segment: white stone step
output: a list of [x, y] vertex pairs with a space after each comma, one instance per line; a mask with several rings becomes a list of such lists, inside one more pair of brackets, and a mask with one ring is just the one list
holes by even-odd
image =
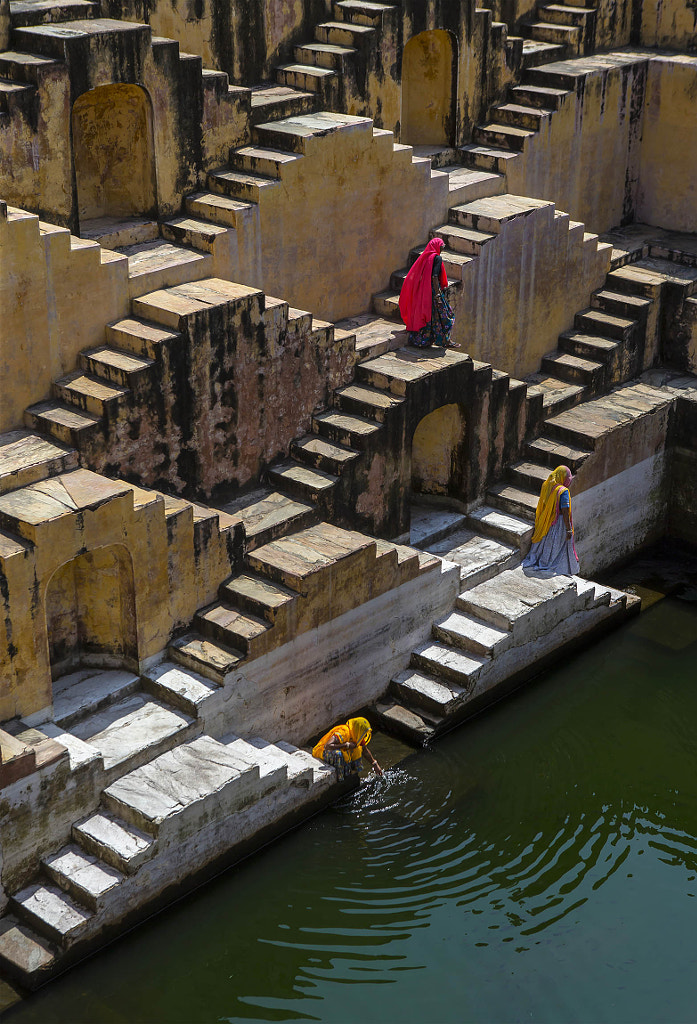
[[478, 655], [493, 657], [511, 644], [512, 638], [511, 633], [496, 628], [487, 623], [458, 611], [454, 611], [440, 621], [433, 624], [433, 634], [435, 638], [442, 641], [450, 646], [454, 646]]
[[584, 608], [591, 609], [610, 604], [611, 595], [609, 589], [601, 585], [589, 580], [585, 580], [575, 575], [573, 578], [575, 582], [579, 599], [579, 608]]
[[491, 578], [502, 571], [516, 566], [520, 560], [520, 550], [517, 545], [513, 546], [498, 541], [489, 536], [483, 536], [468, 528], [464, 528], [441, 541], [427, 546], [428, 551], [460, 566], [461, 590], [468, 589]]
[[281, 760], [275, 758], [263, 749], [259, 748], [248, 741], [230, 733], [220, 741], [238, 758], [248, 764], [259, 768], [260, 778], [264, 784], [264, 791], [276, 788], [289, 783], [288, 765]]
[[47, 978], [58, 953], [58, 949], [43, 936], [38, 934], [11, 914], [6, 914], [0, 920], [0, 964], [6, 974], [13, 978], [17, 977], [31, 988], [39, 987]]
[[446, 683], [453, 683], [467, 691], [473, 688], [483, 668], [490, 663], [490, 659], [471, 653], [466, 653], [449, 645], [433, 641], [429, 641], [416, 647], [412, 652], [411, 661], [413, 667], [420, 669]]
[[409, 669], [400, 673], [393, 678], [390, 689], [396, 695], [406, 704], [418, 708], [422, 708], [441, 717], [450, 714], [467, 695], [468, 690], [454, 683], [438, 679], [427, 673]]
[[311, 769], [313, 773], [313, 787], [332, 784], [336, 778], [334, 769], [315, 758], [310, 753], [282, 740], [278, 740], [275, 744], [282, 753], [286, 755], [288, 759]]
[[234, 813], [256, 799], [260, 792], [260, 772], [258, 766], [245, 765], [223, 744], [204, 734], [171, 750], [117, 780], [103, 792], [103, 802], [108, 810], [140, 829], [163, 840], [174, 842], [179, 835], [188, 835], [202, 828], [213, 817], [220, 818]]
[[82, 669], [58, 678], [53, 685], [53, 722], [66, 728], [78, 720], [102, 707], [115, 702], [136, 690], [139, 684], [139, 677], [131, 672], [122, 669], [110, 670], [91, 668]]
[[152, 857], [156, 849], [156, 840], [128, 823], [103, 811], [99, 811], [81, 822], [72, 826], [73, 837], [79, 845], [105, 862], [125, 874], [134, 874], [144, 862]]
[[41, 730], [46, 736], [59, 742], [68, 749], [70, 768], [71, 772], [79, 770], [90, 764], [94, 765], [97, 769], [103, 768], [103, 756], [99, 750], [53, 723], [46, 723], [41, 726]]
[[193, 721], [189, 716], [138, 693], [133, 695], [82, 720], [71, 728], [71, 732], [102, 753], [108, 782], [130, 771], [185, 739], [190, 732]]
[[460, 595], [456, 602], [459, 609], [499, 629], [512, 631], [516, 645], [532, 640], [547, 633], [564, 618], [573, 613], [577, 607], [577, 589], [572, 577], [539, 573], [519, 567], [502, 573], [490, 580]]
[[37, 884], [32, 884], [11, 898], [11, 902], [18, 916], [38, 932], [58, 943], [65, 948], [84, 936], [94, 915], [88, 908], [79, 905], [57, 886]]
[[490, 506], [484, 505], [468, 514], [468, 520], [473, 529], [510, 545], [519, 547], [524, 554], [529, 548], [533, 528], [530, 522], [509, 513], [505, 513]]
[[292, 783], [302, 787], [310, 786], [314, 778], [315, 764], [319, 764], [315, 758], [313, 764], [290, 756], [278, 746], [260, 737], [253, 737], [248, 740], [249, 744], [262, 752], [268, 758], [276, 763], [285, 767], [288, 775], [288, 780]]
[[221, 687], [213, 681], [204, 677], [193, 671], [169, 661], [164, 661], [143, 676], [143, 684], [153, 695], [184, 712], [194, 718], [201, 717], [203, 707], [216, 693], [221, 694]]
[[56, 853], [45, 857], [42, 861], [43, 868], [52, 881], [76, 900], [79, 904], [87, 907], [95, 913], [101, 910], [109, 903], [109, 896], [121, 883], [124, 876], [119, 870], [106, 864], [94, 855], [87, 853], [75, 844], [69, 844]]
[[432, 549], [431, 545], [441, 542], [444, 538], [452, 536], [458, 528], [464, 526], [466, 518], [465, 514], [452, 510], [412, 504], [410, 520], [410, 537], [409, 542], [411, 546]]

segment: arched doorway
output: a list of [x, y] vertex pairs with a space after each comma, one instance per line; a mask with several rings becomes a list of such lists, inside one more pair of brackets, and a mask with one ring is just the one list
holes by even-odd
[[422, 419], [415, 430], [412, 442], [411, 465], [411, 488], [413, 494], [462, 498], [466, 490], [467, 468], [465, 456], [465, 443], [466, 421], [464, 411], [459, 404], [454, 403], [440, 407]]
[[420, 33], [409, 40], [404, 48], [402, 63], [402, 77], [401, 142], [410, 145], [452, 145], [455, 120], [454, 112], [457, 44], [451, 33], [443, 30], [433, 30]]
[[157, 214], [157, 197], [151, 102], [145, 90], [138, 86], [126, 84], [115, 84], [98, 87], [83, 94], [75, 102], [72, 112], [72, 133], [79, 219], [82, 229], [87, 222], [109, 218], [151, 217]]
[[54, 680], [82, 664], [132, 668], [137, 665], [137, 645], [134, 582], [131, 555], [125, 546], [116, 544], [86, 552], [73, 558], [55, 571], [47, 584], [45, 604], [51, 675]]

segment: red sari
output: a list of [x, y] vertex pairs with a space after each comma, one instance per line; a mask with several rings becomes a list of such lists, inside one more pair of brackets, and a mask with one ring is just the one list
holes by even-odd
[[[434, 257], [440, 254], [445, 242], [438, 237], [430, 240], [423, 252], [414, 263], [407, 274], [400, 293], [399, 302], [400, 313], [408, 331], [419, 331], [432, 319], [432, 285], [431, 280]], [[446, 270], [441, 263], [439, 282], [442, 289], [446, 289], [448, 284]]]

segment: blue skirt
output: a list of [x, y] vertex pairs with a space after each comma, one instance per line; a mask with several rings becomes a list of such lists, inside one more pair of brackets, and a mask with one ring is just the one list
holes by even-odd
[[559, 515], [556, 521], [542, 540], [532, 545], [530, 551], [522, 563], [522, 567], [548, 571], [562, 575], [576, 575], [579, 571], [579, 561], [574, 549], [573, 540], [566, 537], [566, 527], [563, 517]]
[[450, 337], [455, 317], [443, 290], [439, 289], [432, 299], [432, 319], [418, 331], [409, 331], [409, 343], [417, 347], [427, 347], [433, 345], [447, 348], [450, 344]]

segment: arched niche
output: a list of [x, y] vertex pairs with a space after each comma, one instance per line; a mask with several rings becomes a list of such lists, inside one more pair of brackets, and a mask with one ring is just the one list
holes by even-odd
[[466, 419], [463, 408], [458, 404], [454, 403], [439, 407], [420, 421], [413, 435], [411, 457], [411, 488], [413, 493], [456, 497], [460, 498], [465, 492], [467, 467], [464, 455], [465, 449]]
[[114, 544], [85, 552], [66, 562], [53, 573], [46, 587], [45, 606], [51, 675], [54, 680], [82, 664], [132, 668], [137, 665], [137, 642], [134, 579], [131, 555], [126, 546]]
[[108, 218], [152, 217], [157, 215], [156, 170], [153, 137], [152, 108], [149, 96], [143, 88], [129, 84], [113, 84], [98, 87], [83, 94], [75, 102], [72, 112], [72, 135], [79, 219], [82, 227], [88, 222]]
[[455, 121], [456, 69], [457, 42], [450, 32], [442, 30], [433, 30], [420, 33], [409, 40], [403, 50], [401, 87], [402, 94], [400, 139], [402, 143], [410, 145], [452, 145]]

